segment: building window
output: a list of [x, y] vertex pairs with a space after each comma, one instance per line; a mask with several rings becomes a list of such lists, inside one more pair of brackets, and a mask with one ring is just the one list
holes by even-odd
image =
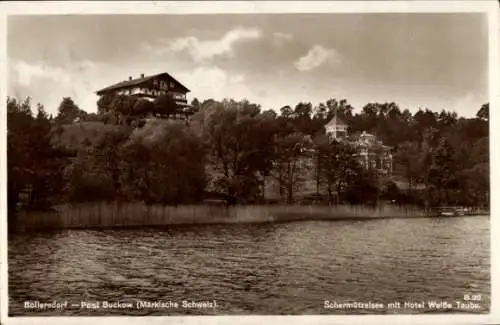
[[174, 87], [174, 83], [172, 82], [170, 82], [170, 88], [173, 88]]

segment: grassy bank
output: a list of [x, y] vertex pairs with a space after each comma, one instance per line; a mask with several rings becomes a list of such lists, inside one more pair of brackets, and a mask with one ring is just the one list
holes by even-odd
[[82, 228], [98, 228], [140, 226], [157, 226], [181, 224], [237, 223], [268, 222], [281, 222], [303, 220], [330, 220], [388, 218], [417, 217], [426, 217], [426, 212], [419, 208], [408, 206], [385, 206], [374, 208], [363, 206], [350, 206], [346, 205], [330, 206], [298, 206], [294, 205], [238, 206], [229, 207], [214, 205], [174, 206], [148, 206], [137, 203], [117, 204], [99, 203], [58, 206], [56, 212], [44, 213], [19, 213], [16, 217], [15, 228], [19, 230]]

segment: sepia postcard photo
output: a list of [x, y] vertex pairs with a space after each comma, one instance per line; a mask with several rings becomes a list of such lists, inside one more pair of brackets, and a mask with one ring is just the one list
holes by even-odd
[[492, 142], [495, 132], [494, 104], [498, 103], [498, 1], [240, 2], [147, 2], [1, 3], [2, 22], [1, 103], [2, 139], [2, 284], [1, 324], [75, 323], [148, 323], [162, 320], [187, 324], [235, 324], [283, 322], [302, 324], [350, 324], [361, 321], [371, 323], [496, 323], [492, 282], [495, 197]]

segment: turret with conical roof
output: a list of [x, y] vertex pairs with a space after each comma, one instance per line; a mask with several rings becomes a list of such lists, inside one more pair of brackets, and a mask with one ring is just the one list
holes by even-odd
[[346, 123], [335, 114], [329, 122], [325, 125], [326, 133], [330, 138], [339, 140], [343, 140], [347, 138], [347, 131], [348, 127]]

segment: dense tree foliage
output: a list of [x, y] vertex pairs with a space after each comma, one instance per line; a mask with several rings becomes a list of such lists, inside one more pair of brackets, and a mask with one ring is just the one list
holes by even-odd
[[[338, 202], [339, 199], [344, 197], [353, 191], [352, 186], [359, 186], [355, 182], [365, 176], [362, 172], [362, 168], [354, 157], [355, 150], [342, 142], [324, 140], [318, 143], [317, 152], [319, 156], [318, 165], [320, 180], [323, 179], [326, 185], [326, 190], [328, 197], [330, 203]], [[368, 188], [355, 188], [359, 191], [364, 194], [368, 193]], [[337, 192], [337, 196], [333, 195]]]
[[132, 135], [127, 143], [122, 147], [123, 177], [124, 191], [128, 199], [143, 201], [147, 203], [176, 204], [199, 202], [202, 198], [206, 182], [206, 177], [204, 168], [205, 156], [204, 148], [200, 140], [190, 132], [184, 125], [174, 124], [170, 125], [147, 126]]
[[276, 170], [275, 176], [278, 181], [280, 192], [280, 198], [286, 198], [285, 202], [289, 204], [294, 203], [294, 193], [300, 190], [300, 186], [304, 179], [305, 170], [308, 166], [304, 164], [304, 158], [308, 158], [311, 142], [309, 138], [298, 132], [294, 132], [290, 133], [286, 132], [279, 132], [276, 138], [275, 150], [276, 150], [275, 162]]
[[[44, 209], [58, 203], [96, 201], [138, 201], [174, 205], [200, 202], [211, 193], [218, 193], [230, 203], [261, 203], [272, 199], [291, 204], [306, 201], [307, 195], [314, 195], [316, 201], [328, 203], [377, 204], [382, 201], [428, 205], [474, 205], [487, 206], [489, 202], [489, 104], [482, 105], [474, 118], [458, 117], [456, 113], [421, 109], [413, 114], [394, 103], [367, 103], [357, 114], [347, 100], [330, 99], [315, 106], [306, 102], [284, 106], [278, 111], [264, 110], [258, 105], [245, 100], [192, 100], [197, 112], [186, 123], [169, 119], [178, 109], [170, 96], [160, 96], [154, 102], [129, 96], [102, 96], [97, 103], [97, 114], [89, 114], [79, 109], [71, 98], [63, 98], [56, 117], [49, 117], [39, 104], [34, 114], [28, 97], [23, 103], [10, 98], [7, 102], [8, 126], [8, 200], [10, 209], [23, 208]], [[325, 135], [325, 124], [335, 115], [347, 123], [349, 134], [354, 135], [364, 131], [374, 134], [391, 148], [394, 169], [389, 175], [361, 166], [356, 158], [357, 149], [346, 142], [333, 141]], [[91, 130], [90, 126], [102, 126], [97, 136], [87, 137], [81, 130], [81, 141], [57, 142], [61, 135], [71, 129]]]
[[61, 124], [67, 124], [75, 122], [84, 112], [80, 110], [78, 106], [74, 102], [70, 97], [64, 97], [58, 109], [58, 114], [56, 118], [56, 121]]
[[160, 95], [152, 101], [135, 96], [119, 95], [111, 95], [107, 94], [100, 97], [97, 103], [98, 111], [97, 115], [102, 122], [113, 124], [120, 124], [136, 126], [140, 123], [140, 119], [144, 118], [147, 116], [154, 116], [162, 118], [169, 118], [174, 116], [181, 111], [177, 103], [171, 95], [167, 94]]
[[47, 209], [60, 198], [63, 177], [61, 167], [67, 163], [67, 157], [68, 153], [53, 146], [51, 142], [52, 130], [54, 123], [53, 119], [49, 118], [42, 106], [38, 104], [36, 116], [32, 111], [29, 97], [23, 103], [8, 97], [7, 102], [7, 153], [8, 175], [8, 207], [14, 211], [24, 196], [24, 206], [29, 209]]
[[273, 151], [273, 118], [260, 113], [260, 107], [247, 101], [239, 103], [234, 101], [224, 101], [213, 106], [214, 111], [211, 115], [205, 133], [210, 153], [209, 157], [214, 167], [214, 186], [216, 190], [225, 194], [234, 202], [257, 201], [261, 196], [264, 177], [268, 176], [272, 167]]

